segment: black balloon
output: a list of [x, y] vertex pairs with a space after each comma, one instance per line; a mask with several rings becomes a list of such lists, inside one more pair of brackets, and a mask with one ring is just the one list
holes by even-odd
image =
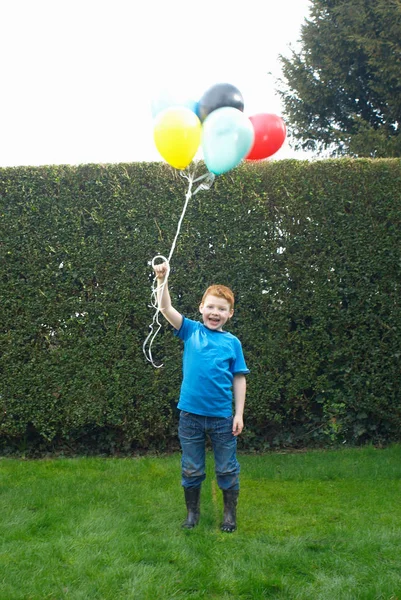
[[198, 116], [202, 122], [210, 113], [219, 108], [224, 107], [233, 107], [243, 112], [244, 108], [244, 103], [242, 95], [236, 87], [227, 83], [219, 83], [208, 89], [203, 95], [199, 102], [198, 109]]

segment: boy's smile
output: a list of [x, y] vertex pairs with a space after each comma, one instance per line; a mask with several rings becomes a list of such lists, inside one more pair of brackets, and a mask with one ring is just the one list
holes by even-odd
[[213, 295], [207, 295], [203, 302], [201, 304], [199, 309], [202, 316], [204, 325], [212, 330], [222, 331], [223, 327], [233, 314], [233, 310], [229, 302], [225, 298], [221, 298]]

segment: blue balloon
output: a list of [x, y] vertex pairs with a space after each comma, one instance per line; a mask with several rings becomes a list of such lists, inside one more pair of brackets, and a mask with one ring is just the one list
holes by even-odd
[[192, 98], [183, 96], [179, 94], [176, 94], [170, 91], [165, 90], [160, 93], [157, 97], [152, 100], [151, 107], [152, 115], [154, 119], [159, 113], [168, 108], [175, 107], [179, 106], [188, 108], [197, 115], [198, 107], [199, 102]]
[[202, 134], [202, 144], [204, 159], [208, 170], [216, 175], [222, 174], [236, 167], [249, 152], [253, 145], [254, 139], [254, 128], [249, 118], [244, 113], [237, 109], [232, 107], [223, 107], [215, 110], [207, 116], [203, 123]]

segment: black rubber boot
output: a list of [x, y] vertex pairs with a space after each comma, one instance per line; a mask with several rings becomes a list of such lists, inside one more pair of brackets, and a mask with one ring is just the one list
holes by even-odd
[[182, 528], [188, 529], [192, 529], [198, 524], [200, 515], [200, 495], [201, 489], [200, 487], [192, 488], [184, 488], [185, 499], [187, 510], [187, 516], [186, 520], [182, 523]]
[[236, 519], [236, 510], [239, 493], [239, 490], [223, 490], [224, 508], [223, 522], [221, 526], [221, 531], [225, 532], [230, 533], [234, 532], [237, 528]]

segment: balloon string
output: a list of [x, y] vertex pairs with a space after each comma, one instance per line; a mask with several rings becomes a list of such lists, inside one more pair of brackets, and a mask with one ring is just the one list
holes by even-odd
[[[167, 264], [167, 270], [163, 282], [159, 286], [156, 276], [152, 283], [151, 303], [150, 307], [155, 309], [152, 322], [149, 326], [150, 331], [143, 344], [143, 350], [146, 360], [151, 363], [154, 368], [162, 368], [163, 364], [158, 365], [154, 362], [152, 354], [152, 346], [154, 341], [162, 326], [159, 320], [160, 309], [157, 300], [159, 294], [162, 299], [164, 289], [167, 283], [170, 271], [170, 262], [175, 249], [178, 238], [189, 201], [198, 191], [210, 189], [215, 177], [213, 173], [208, 172], [198, 178], [194, 179], [195, 172], [187, 174], [181, 171], [180, 173], [188, 182], [188, 189], [186, 193], [185, 202], [177, 227], [176, 233], [169, 253], [168, 258], [160, 254], [156, 255], [151, 261], [152, 269], [155, 265], [155, 261], [159, 259]], [[202, 181], [197, 187], [193, 193], [192, 191], [193, 184], [199, 181]]]

